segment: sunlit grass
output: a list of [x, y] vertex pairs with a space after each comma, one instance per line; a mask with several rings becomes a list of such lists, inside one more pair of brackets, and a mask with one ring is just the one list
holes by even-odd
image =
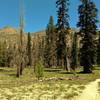
[[[69, 85], [74, 84], [87, 84], [89, 82], [94, 81], [94, 80], [99, 78], [100, 76], [100, 69], [98, 66], [98, 69], [97, 67], [95, 71], [94, 69], [94, 74], [77, 74], [78, 78], [72, 79], [70, 79], [74, 77], [75, 76], [71, 73], [68, 73], [60, 69], [59, 70], [53, 69], [53, 72], [52, 69], [48, 69], [48, 72], [47, 69], [44, 73], [44, 77], [43, 80], [49, 79], [52, 78], [57, 78], [62, 77], [66, 79], [67, 80], [53, 80], [41, 81], [45, 84], [54, 84], [56, 81], [56, 83], [59, 82], [57, 83], [61, 82], [59, 83], [71, 84]], [[37, 82], [38, 81], [35, 76], [34, 73], [34, 72], [33, 68], [25, 68], [23, 72], [23, 75], [19, 78], [16, 77], [16, 68], [0, 68], [0, 88], [3, 87], [10, 87], [8, 88], [12, 87], [11, 88], [15, 86], [19, 86], [33, 84]]]
[[[79, 95], [85, 87], [84, 85], [91, 81], [93, 81], [98, 78], [100, 77], [100, 68], [96, 68], [94, 71], [94, 74], [76, 74], [78, 77], [74, 79], [74, 75], [71, 73], [67, 73], [67, 72], [60, 69], [59, 70], [53, 69], [53, 72], [52, 69], [46, 69], [44, 73], [44, 77], [42, 81], [41, 80], [37, 80], [34, 74], [34, 70], [31, 68], [25, 68], [23, 72], [23, 75], [19, 78], [16, 77], [16, 68], [0, 68], [0, 100], [64, 100], [74, 98], [74, 97]], [[66, 80], [59, 80], [60, 76]], [[55, 80], [55, 78], [58, 79], [58, 80]], [[76, 71], [79, 72], [79, 71], [80, 70]]]
[[23, 99], [27, 100], [28, 97], [29, 99], [28, 100], [55, 100], [59, 98], [62, 100], [66, 99], [65, 98], [67, 99], [68, 97], [68, 99], [78, 95], [80, 90], [81, 89], [77, 89], [78, 85], [72, 85], [74, 86], [69, 88], [68, 89], [69, 85], [59, 83], [51, 84], [53, 85], [49, 84], [39, 83], [34, 83], [33, 85], [25, 86], [15, 87], [9, 88], [11, 89], [5, 88], [0, 89], [0, 100], [3, 99], [1, 100], [6, 100], [3, 98], [7, 98], [7, 100], [16, 100], [17, 97], [17, 100], [25, 100]]

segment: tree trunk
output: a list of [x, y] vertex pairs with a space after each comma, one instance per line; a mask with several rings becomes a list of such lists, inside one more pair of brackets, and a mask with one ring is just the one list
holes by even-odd
[[67, 56], [67, 67], [69, 73], [70, 71], [70, 60]]
[[23, 67], [23, 63], [21, 63], [20, 68], [20, 75], [22, 75]]
[[87, 66], [83, 66], [83, 73], [92, 73], [92, 71], [91, 67]]
[[18, 65], [17, 68], [17, 72], [16, 76], [19, 77], [20, 77], [20, 69]]

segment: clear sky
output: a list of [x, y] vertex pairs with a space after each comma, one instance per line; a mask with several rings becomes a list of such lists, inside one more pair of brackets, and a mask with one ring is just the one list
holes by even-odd
[[[46, 26], [48, 22], [50, 16], [52, 15], [54, 18], [56, 24], [57, 19], [56, 14], [56, 6], [55, 4], [56, 0], [24, 0], [24, 4], [25, 20], [25, 31], [28, 32], [33, 32], [40, 31], [44, 29], [45, 29]], [[19, 14], [20, 8], [19, 10], [20, 6], [19, 8], [20, 2], [22, 0], [0, 0], [0, 28], [1, 28], [5, 26], [11, 26], [17, 28], [19, 27], [19, 16], [20, 12]], [[79, 4], [80, 4], [79, 0], [70, 0], [70, 8], [69, 12], [70, 16], [70, 26], [72, 27], [76, 27], [76, 25], [78, 18], [77, 9]], [[96, 3], [97, 7], [99, 10], [98, 18], [100, 19], [100, 0], [92, 0]], [[98, 26], [100, 27], [100, 23]]]

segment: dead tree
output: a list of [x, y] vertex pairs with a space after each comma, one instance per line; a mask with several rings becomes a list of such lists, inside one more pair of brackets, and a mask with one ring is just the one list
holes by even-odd
[[19, 40], [19, 47], [18, 45], [19, 57], [17, 58], [20, 58], [19, 65], [18, 67], [17, 65], [17, 76], [18, 78], [21, 74], [22, 75], [24, 64], [24, 54], [25, 50], [24, 52], [23, 40], [24, 26], [24, 17], [23, 8], [23, 4], [22, 0], [21, 1], [21, 7], [20, 11], [21, 9], [20, 18], [20, 28], [19, 33], [20, 31]]

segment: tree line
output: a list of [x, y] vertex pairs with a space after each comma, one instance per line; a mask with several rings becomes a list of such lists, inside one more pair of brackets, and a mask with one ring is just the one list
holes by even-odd
[[[47, 62], [49, 67], [53, 65], [50, 65], [51, 60], [53, 60], [50, 56], [54, 54], [54, 49], [53, 51], [52, 49], [53, 43], [51, 42], [50, 44], [49, 42], [53, 40], [53, 37], [56, 42], [54, 44], [56, 43], [55, 49], [55, 53], [56, 63], [57, 67], [60, 66], [68, 71], [75, 71], [75, 69], [79, 66], [83, 66], [83, 73], [92, 73], [92, 68], [93, 70], [94, 65], [99, 65], [100, 60], [99, 56], [100, 56], [99, 52], [100, 54], [99, 48], [100, 50], [100, 36], [98, 36], [100, 33], [100, 32], [97, 31], [97, 25], [99, 21], [98, 20], [98, 10], [95, 4], [92, 0], [80, 0], [81, 2], [81, 3], [78, 8], [78, 11], [79, 19], [77, 23], [78, 32], [71, 33], [72, 37], [72, 45], [70, 48], [71, 43], [69, 43], [68, 36], [69, 38], [71, 28], [69, 24], [69, 17], [70, 17], [68, 13], [69, 8], [70, 4], [69, 0], [57, 0], [56, 4], [57, 10], [57, 19], [58, 17], [57, 24], [55, 25], [51, 23], [53, 23], [53, 19], [52, 16], [50, 17], [49, 24], [48, 23], [49, 29], [47, 26], [47, 30], [46, 35], [48, 43], [47, 44], [46, 42], [47, 48], [48, 56], [47, 56], [48, 58]], [[52, 50], [52, 51], [53, 52], [49, 54], [50, 50]], [[50, 31], [53, 30], [54, 30], [54, 32]], [[50, 46], [51, 44], [51, 48]]]

